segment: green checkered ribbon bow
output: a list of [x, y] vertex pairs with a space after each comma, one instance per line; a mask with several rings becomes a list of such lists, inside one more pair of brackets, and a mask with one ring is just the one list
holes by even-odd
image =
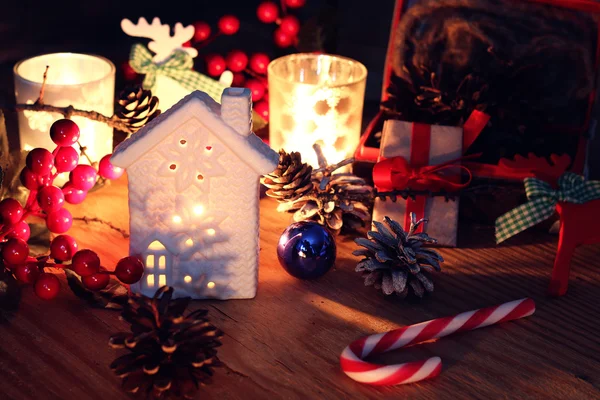
[[573, 173], [564, 173], [558, 181], [558, 189], [554, 189], [549, 183], [536, 178], [524, 178], [525, 191], [529, 201], [501, 216], [496, 220], [495, 227], [496, 242], [500, 243], [524, 230], [541, 222], [552, 216], [555, 211], [555, 207], [558, 202], [567, 202], [581, 204], [595, 199], [600, 198], [600, 181], [586, 181], [584, 177]]
[[152, 89], [155, 84], [157, 75], [161, 74], [172, 78], [185, 88], [191, 91], [198, 90], [205, 92], [217, 101], [220, 101], [221, 94], [226, 87], [225, 85], [193, 70], [193, 59], [185, 51], [177, 50], [166, 60], [159, 64], [153, 62], [151, 53], [143, 44], [135, 44], [132, 48], [130, 55], [130, 65], [138, 74], [146, 74], [142, 85], [146, 89]]

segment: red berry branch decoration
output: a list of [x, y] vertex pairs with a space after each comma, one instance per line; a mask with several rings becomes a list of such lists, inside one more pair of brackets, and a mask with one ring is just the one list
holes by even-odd
[[[90, 165], [79, 164], [79, 154], [72, 146], [78, 143], [80, 135], [79, 126], [69, 119], [62, 119], [55, 122], [50, 129], [51, 140], [58, 146], [51, 152], [42, 148], [31, 149], [26, 158], [26, 165], [20, 175], [21, 183], [30, 191], [24, 206], [15, 199], [7, 198], [0, 202], [0, 241], [3, 272], [11, 272], [19, 282], [33, 285], [36, 295], [43, 299], [52, 299], [59, 293], [60, 282], [56, 275], [46, 271], [46, 268], [56, 268], [69, 269], [81, 276], [83, 285], [90, 290], [102, 290], [108, 285], [112, 273], [123, 283], [130, 284], [140, 280], [144, 271], [143, 263], [135, 257], [125, 257], [119, 261], [114, 272], [110, 272], [103, 268], [97, 254], [89, 249], [79, 250], [74, 238], [64, 234], [70, 229], [73, 219], [71, 213], [63, 207], [65, 202], [75, 204], [82, 202], [99, 177], [107, 179], [117, 179], [125, 171], [110, 164], [110, 154], [105, 156], [98, 164], [98, 170]], [[50, 243], [50, 255], [35, 257], [31, 257], [28, 242], [30, 235], [30, 228], [25, 219], [31, 215], [43, 219], [49, 231], [58, 234]], [[69, 172], [69, 181], [61, 188], [53, 184], [59, 174]]]

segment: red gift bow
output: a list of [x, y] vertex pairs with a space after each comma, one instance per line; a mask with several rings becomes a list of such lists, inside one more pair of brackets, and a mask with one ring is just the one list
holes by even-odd
[[[466, 156], [451, 160], [438, 165], [417, 167], [413, 167], [404, 157], [399, 156], [382, 160], [375, 165], [373, 171], [373, 179], [375, 185], [379, 191], [398, 190], [409, 188], [413, 190], [426, 190], [437, 191], [444, 190], [450, 192], [457, 191], [468, 186], [473, 178], [471, 172], [467, 167], [458, 164], [464, 160], [480, 157], [478, 153], [473, 155]], [[455, 182], [456, 174], [448, 175], [443, 174], [443, 171], [457, 168], [467, 173], [469, 178], [466, 183], [459, 183]]]

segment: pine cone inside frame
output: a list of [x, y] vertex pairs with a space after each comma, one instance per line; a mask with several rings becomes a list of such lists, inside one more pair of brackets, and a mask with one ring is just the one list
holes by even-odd
[[151, 91], [139, 87], [127, 87], [120, 93], [115, 113], [117, 117], [130, 127], [131, 131], [135, 132], [162, 113], [158, 108], [159, 100], [156, 96], [153, 96]]
[[132, 294], [122, 313], [122, 318], [131, 324], [131, 332], [120, 332], [111, 336], [109, 343], [112, 348], [127, 349], [129, 352], [117, 358], [110, 367], [123, 381], [122, 386], [125, 391], [142, 395], [149, 398], [164, 398], [169, 396], [188, 398], [192, 398], [200, 387], [210, 382], [214, 367], [220, 365], [217, 355], [216, 347], [221, 346], [222, 332], [211, 324], [206, 317], [207, 310], [198, 309], [184, 316], [184, 312], [190, 302], [190, 298], [180, 298], [172, 300], [173, 288], [165, 286], [157, 291], [152, 299], [142, 295]]
[[312, 167], [306, 163], [302, 163], [301, 154], [298, 152], [287, 153], [282, 149], [279, 153], [279, 161], [277, 169], [273, 172], [262, 177], [261, 183], [267, 187], [267, 196], [275, 198], [278, 202], [283, 203], [296, 200], [313, 190], [313, 184], [311, 179]]
[[386, 296], [395, 293], [402, 298], [406, 297], [410, 289], [419, 298], [423, 297], [426, 292], [433, 292], [434, 286], [427, 273], [441, 270], [440, 264], [443, 260], [442, 256], [435, 250], [423, 248], [422, 246], [429, 243], [436, 243], [436, 240], [430, 237], [425, 233], [415, 233], [416, 229], [427, 220], [416, 221], [415, 214], [411, 212], [411, 224], [407, 233], [400, 224], [386, 216], [385, 223], [389, 229], [382, 222], [372, 221], [377, 230], [367, 232], [368, 238], [359, 238], [354, 241], [363, 248], [353, 252], [354, 255], [366, 257], [357, 264], [356, 271], [363, 273], [364, 282], [366, 286], [374, 285], [376, 289], [381, 289]]
[[319, 147], [316, 143], [313, 147], [317, 153], [320, 168], [313, 171], [312, 176], [313, 190], [294, 200], [279, 205], [278, 211], [294, 212], [294, 221], [308, 220], [315, 221], [330, 228], [334, 233], [338, 233], [345, 226], [351, 229], [355, 229], [368, 223], [371, 219], [370, 208], [373, 197], [373, 188], [367, 184], [365, 180], [350, 173], [344, 173], [332, 174], [337, 170], [352, 162], [352, 158], [329, 166]]

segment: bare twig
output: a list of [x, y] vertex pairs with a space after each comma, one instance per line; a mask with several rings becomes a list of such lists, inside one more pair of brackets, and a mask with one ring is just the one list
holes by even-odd
[[45, 86], [47, 81], [47, 75], [49, 68], [48, 64], [43, 75], [43, 79], [42, 84], [40, 90], [39, 98], [36, 100], [35, 104], [42, 105], [43, 105], [43, 99], [45, 90]]
[[133, 132], [130, 128], [115, 115], [108, 117], [98, 112], [75, 109], [72, 105], [65, 107], [59, 107], [43, 104], [36, 103], [32, 104], [17, 104], [14, 106], [14, 110], [19, 111], [32, 111], [53, 112], [61, 114], [66, 118], [70, 118], [74, 116], [80, 116], [92, 120], [104, 123], [111, 127], [122, 131], [128, 134], [132, 134]]
[[109, 228], [118, 232], [126, 239], [130, 236], [128, 232], [118, 227], [114, 226], [111, 222], [103, 220], [99, 218], [95, 217], [89, 217], [86, 216], [82, 217], [74, 217], [73, 220], [77, 220], [84, 221], [87, 225], [91, 222], [95, 222], [100, 223], [109, 227]]

